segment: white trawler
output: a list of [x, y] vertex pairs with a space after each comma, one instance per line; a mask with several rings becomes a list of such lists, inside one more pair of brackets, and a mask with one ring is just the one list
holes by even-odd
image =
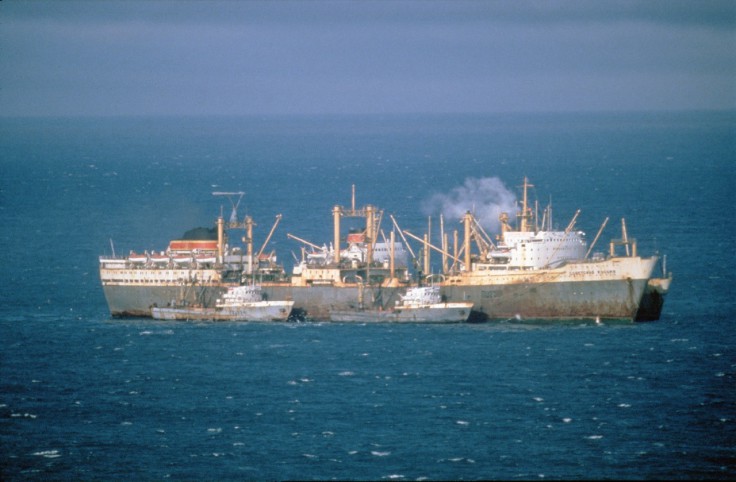
[[230, 287], [222, 298], [217, 300], [213, 309], [199, 305], [190, 305], [186, 302], [173, 301], [168, 307], [152, 307], [151, 314], [154, 319], [194, 321], [287, 321], [293, 307], [294, 302], [285, 300], [271, 301], [263, 299], [261, 287], [256, 285]]
[[330, 321], [349, 322], [399, 322], [422, 323], [458, 323], [467, 321], [473, 307], [473, 302], [443, 302], [439, 286], [410, 287], [393, 308], [382, 309], [382, 307], [364, 308], [360, 302], [354, 309], [330, 309]]

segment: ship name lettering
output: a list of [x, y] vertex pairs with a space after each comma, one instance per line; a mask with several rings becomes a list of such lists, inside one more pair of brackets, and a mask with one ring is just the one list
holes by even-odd
[[597, 275], [595, 276], [615, 275], [617, 270], [611, 269], [605, 270], [585, 270], [575, 271], [571, 272], [571, 276], [576, 277], [586, 276], [590, 276]]

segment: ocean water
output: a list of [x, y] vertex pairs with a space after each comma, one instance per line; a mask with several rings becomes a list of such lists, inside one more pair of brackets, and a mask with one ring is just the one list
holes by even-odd
[[[4, 278], [0, 292], [0, 466], [2, 479], [291, 479], [414, 480], [453, 479], [733, 479], [736, 475], [736, 311], [734, 303], [736, 263], [736, 113], [700, 113], [280, 118], [0, 119], [0, 257]], [[663, 253], [675, 278], [660, 321], [639, 324], [539, 323], [498, 322], [462, 325], [356, 325], [321, 323], [178, 323], [110, 318], [96, 271], [98, 255], [164, 247], [191, 227], [210, 226], [221, 210], [229, 214], [229, 200], [212, 196], [213, 191], [246, 191], [239, 211], [256, 219], [256, 243], [263, 241], [277, 214], [284, 216], [270, 244], [288, 268], [300, 247], [286, 232], [320, 244], [331, 241], [331, 207], [351, 204], [351, 184], [356, 186], [356, 205], [372, 204], [385, 209], [384, 230], [392, 213], [403, 228], [418, 233], [426, 231], [434, 194], [472, 201], [476, 212], [489, 209], [498, 194], [480, 188], [500, 183], [513, 193], [526, 175], [534, 185], [534, 197], [554, 205], [554, 222], [564, 228], [579, 207], [577, 226], [593, 238], [605, 216], [612, 218], [599, 243], [618, 236], [621, 217], [644, 255]], [[459, 229], [456, 219], [445, 218], [446, 230]]]

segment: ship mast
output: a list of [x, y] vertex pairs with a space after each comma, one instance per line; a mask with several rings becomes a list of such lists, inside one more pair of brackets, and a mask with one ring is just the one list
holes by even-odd
[[535, 187], [529, 183], [527, 177], [524, 177], [523, 186], [523, 193], [522, 208], [521, 213], [517, 214], [517, 217], [520, 218], [520, 232], [527, 232], [529, 229], [529, 221], [533, 216], [530, 209], [528, 205], [528, 187]]
[[[240, 191], [238, 192], [213, 192], [213, 196], [227, 196], [231, 204], [232, 208], [230, 218], [227, 224], [227, 228], [241, 228], [248, 229], [249, 221], [252, 230], [252, 220], [248, 217], [243, 223], [239, 223], [238, 220], [237, 210], [245, 192]], [[218, 260], [219, 264], [224, 262], [224, 236], [225, 224], [222, 212], [217, 221], [217, 226], [218, 240], [217, 242]], [[249, 256], [249, 260], [252, 270], [252, 256]], [[247, 235], [248, 239], [252, 238], [252, 231]], [[234, 202], [234, 196], [238, 196], [238, 200]], [[250, 249], [252, 250], [252, 245]]]
[[334, 261], [338, 266], [340, 263], [340, 217], [365, 218], [365, 224], [366, 262], [369, 267], [373, 260], [373, 247], [377, 237], [379, 229], [379, 225], [383, 215], [383, 211], [370, 204], [361, 209], [356, 209], [355, 202], [355, 186], [353, 183], [352, 188], [351, 205], [350, 209], [337, 205], [333, 207], [334, 248]]
[[[232, 208], [230, 218], [228, 224], [228, 228], [235, 228], [244, 227], [244, 224], [238, 223], [238, 219], [237, 210], [245, 192], [240, 191], [238, 192], [213, 192], [212, 194], [215, 196], [227, 196], [231, 204]], [[236, 201], [233, 200], [234, 196], [238, 196], [238, 200]]]

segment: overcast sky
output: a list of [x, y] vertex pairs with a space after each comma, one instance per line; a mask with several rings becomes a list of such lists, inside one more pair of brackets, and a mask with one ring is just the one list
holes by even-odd
[[516, 112], [636, 110], [736, 109], [736, 1], [643, 1], [429, 1], [172, 1], [30, 1], [0, 0], [0, 115], [243, 115], [286, 114]]

